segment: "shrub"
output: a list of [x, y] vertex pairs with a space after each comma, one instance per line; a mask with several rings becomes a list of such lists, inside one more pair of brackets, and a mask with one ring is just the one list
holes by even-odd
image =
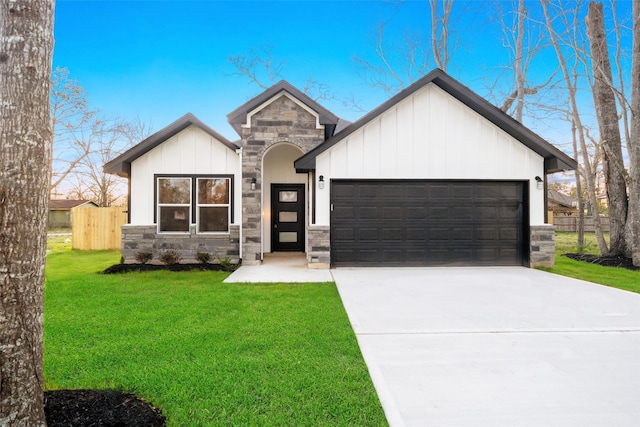
[[209, 253], [205, 252], [197, 252], [196, 255], [197, 260], [203, 265], [209, 263], [211, 259], [211, 255]]
[[165, 264], [168, 265], [173, 265], [178, 264], [181, 260], [182, 259], [179, 253], [179, 252], [174, 249], [170, 249], [165, 251], [161, 254], [159, 259]]
[[145, 264], [153, 258], [153, 256], [152, 252], [148, 251], [139, 251], [135, 256], [136, 261], [144, 265]]
[[231, 271], [234, 269], [229, 256], [222, 258], [216, 254], [216, 258], [223, 269], [225, 271]]

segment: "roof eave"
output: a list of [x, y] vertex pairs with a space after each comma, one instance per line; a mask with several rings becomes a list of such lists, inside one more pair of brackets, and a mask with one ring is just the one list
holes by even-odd
[[187, 113], [176, 121], [150, 136], [114, 159], [106, 163], [102, 168], [105, 173], [115, 174], [122, 177], [128, 177], [130, 173], [131, 163], [135, 160], [188, 127], [193, 125], [198, 127], [232, 150], [237, 150], [238, 146], [224, 137], [200, 120], [191, 113]]
[[435, 69], [411, 86], [395, 95], [380, 106], [345, 128], [336, 135], [296, 160], [294, 164], [297, 170], [306, 171], [315, 169], [315, 158], [319, 155], [387, 110], [412, 94], [431, 83], [436, 85], [470, 108], [541, 156], [545, 158], [545, 172], [550, 173], [566, 170], [574, 170], [577, 166], [577, 162], [535, 133], [451, 77], [440, 69]]

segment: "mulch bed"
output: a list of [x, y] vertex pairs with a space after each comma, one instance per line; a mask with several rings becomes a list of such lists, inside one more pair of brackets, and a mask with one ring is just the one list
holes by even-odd
[[130, 427], [137, 426], [162, 427], [166, 426], [166, 421], [160, 410], [147, 402], [131, 394], [108, 390], [56, 390], [44, 392], [46, 422], [48, 427]]
[[640, 267], [635, 267], [633, 264], [632, 259], [620, 256], [599, 256], [591, 254], [566, 253], [562, 255], [575, 260], [610, 267], [619, 267], [631, 270], [640, 270]]
[[126, 264], [116, 264], [109, 267], [103, 271], [103, 274], [111, 274], [133, 272], [140, 272], [164, 270], [174, 271], [178, 272], [183, 271], [199, 270], [204, 271], [232, 271], [239, 267], [235, 265], [227, 266], [223, 266], [219, 264], [210, 264], [212, 263], [200, 264], [193, 263], [185, 264], [176, 264], [172, 265], [156, 264]]

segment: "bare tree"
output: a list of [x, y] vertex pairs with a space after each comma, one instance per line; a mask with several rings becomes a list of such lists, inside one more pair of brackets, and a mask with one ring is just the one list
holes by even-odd
[[98, 111], [90, 109], [87, 95], [83, 87], [78, 84], [76, 80], [71, 77], [68, 69], [57, 67], [52, 73], [51, 82], [51, 125], [54, 135], [54, 140], [52, 172], [50, 187], [53, 193], [60, 185], [93, 150], [92, 144], [93, 140], [87, 136], [90, 132], [91, 125]]
[[593, 95], [600, 135], [600, 141], [604, 154], [603, 163], [609, 210], [610, 222], [610, 239], [609, 254], [630, 256], [631, 252], [625, 240], [625, 228], [627, 221], [627, 195], [625, 177], [626, 172], [623, 158], [618, 115], [604, 22], [603, 4], [590, 1], [586, 23], [591, 49], [593, 80]]
[[[371, 87], [382, 90], [389, 95], [393, 95], [411, 84], [427, 73], [435, 66], [446, 71], [456, 44], [451, 30], [452, 26], [451, 20], [454, 0], [429, 0], [429, 20], [424, 22], [429, 24], [429, 39], [425, 40], [419, 31], [412, 31], [406, 28], [404, 38], [400, 44], [389, 42], [386, 37], [386, 32], [390, 21], [378, 24], [374, 46], [376, 57], [375, 63], [355, 55], [353, 59], [360, 69], [361, 78]], [[396, 6], [400, 8], [404, 1], [399, 1]]]
[[267, 89], [275, 84], [282, 77], [281, 73], [285, 65], [284, 61], [275, 62], [273, 54], [273, 47], [270, 45], [263, 45], [256, 48], [250, 49], [249, 55], [233, 55], [229, 57], [229, 60], [236, 69], [236, 75], [247, 77], [251, 81], [263, 89]]
[[450, 31], [449, 22], [451, 14], [451, 10], [453, 5], [453, 0], [441, 0], [441, 11], [438, 5], [438, 0], [429, 0], [431, 20], [431, 34], [432, 52], [437, 66], [445, 72], [451, 57], [450, 46], [450, 39], [449, 35]]
[[[511, 2], [496, 2], [496, 11], [498, 15], [498, 21], [504, 36], [503, 46], [508, 50], [510, 57], [510, 63], [504, 67], [505, 71], [509, 76], [513, 76], [510, 91], [505, 97], [499, 108], [522, 123], [524, 119], [525, 107], [530, 106], [542, 110], [548, 110], [548, 106], [542, 106], [530, 99], [534, 96], [541, 94], [547, 89], [552, 90], [552, 81], [556, 75], [557, 70], [550, 72], [546, 81], [534, 86], [530, 85], [527, 75], [531, 65], [538, 55], [547, 45], [540, 23], [529, 17], [529, 13], [524, 0], [515, 0]], [[498, 81], [496, 80], [490, 90], [495, 93]], [[507, 4], [512, 4], [512, 8], [507, 10], [502, 9]]]
[[[583, 124], [577, 101], [578, 81], [580, 76], [579, 69], [582, 60], [579, 55], [584, 51], [577, 37], [578, 31], [578, 5], [572, 11], [559, 2], [553, 5], [555, 13], [553, 19], [550, 10], [549, 0], [540, 0], [548, 33], [559, 63], [565, 83], [569, 105], [570, 120], [575, 128], [575, 134], [577, 138], [579, 151], [582, 155], [583, 161], [579, 169], [587, 187], [588, 201], [592, 212], [597, 212], [597, 201], [595, 183], [596, 170], [591, 162], [587, 145], [586, 128]], [[594, 227], [600, 253], [608, 253], [608, 248], [603, 234], [599, 216], [594, 214]], [[573, 65], [571, 71], [567, 59], [560, 45], [560, 36], [556, 30], [556, 26], [563, 28], [566, 39], [565, 45], [573, 52]]]
[[631, 81], [631, 107], [630, 140], [628, 141], [629, 159], [630, 164], [629, 171], [629, 204], [632, 239], [631, 247], [632, 251], [633, 263], [636, 266], [640, 266], [640, 0], [633, 0], [632, 6], [633, 14], [633, 28], [632, 32], [633, 36], [632, 58]]
[[[236, 71], [233, 75], [245, 77], [262, 89], [267, 89], [277, 83], [278, 80], [283, 79], [283, 71], [287, 62], [275, 60], [273, 52], [274, 48], [269, 45], [264, 45], [257, 48], [252, 48], [248, 55], [233, 55], [229, 57], [230, 63], [235, 67]], [[303, 93], [316, 101], [325, 100], [332, 100], [336, 99], [328, 85], [319, 82], [310, 76], [307, 80], [303, 89]]]
[[113, 174], [105, 174], [102, 166], [131, 146], [147, 137], [149, 133], [149, 127], [139, 119], [133, 122], [129, 122], [118, 119], [103, 120], [95, 119], [92, 123], [89, 137], [92, 141], [93, 150], [78, 163], [76, 170], [69, 175], [69, 183], [72, 187], [70, 192], [77, 198], [92, 200], [102, 207], [108, 207], [120, 202], [126, 193], [126, 180]]
[[0, 426], [45, 426], [43, 398], [43, 296], [46, 249], [46, 233], [52, 136], [50, 126], [49, 97], [53, 40], [53, 0], [1, 0], [0, 5], [0, 153], [0, 287]]

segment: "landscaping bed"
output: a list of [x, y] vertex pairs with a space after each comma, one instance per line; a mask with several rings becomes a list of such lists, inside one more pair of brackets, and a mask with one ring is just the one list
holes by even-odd
[[593, 254], [566, 253], [562, 255], [574, 260], [575, 260], [608, 267], [619, 267], [631, 270], [640, 270], [640, 268], [633, 265], [632, 259], [620, 256], [600, 256]]
[[46, 422], [48, 427], [115, 426], [136, 426], [165, 427], [166, 421], [161, 410], [134, 395], [110, 390], [56, 390], [44, 392]]
[[175, 272], [196, 270], [207, 271], [223, 271], [228, 272], [233, 271], [239, 267], [239, 265], [227, 265], [207, 263], [206, 264], [198, 263], [189, 263], [168, 265], [164, 264], [147, 264], [133, 263], [129, 264], [123, 263], [113, 265], [104, 270], [102, 274], [109, 274], [135, 272], [142, 272], [166, 270]]

